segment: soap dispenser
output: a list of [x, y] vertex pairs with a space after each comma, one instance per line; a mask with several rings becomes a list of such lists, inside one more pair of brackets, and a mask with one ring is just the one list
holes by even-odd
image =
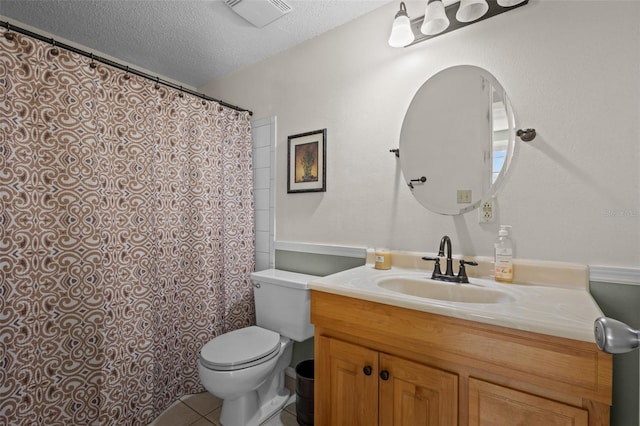
[[509, 225], [500, 225], [499, 235], [494, 245], [494, 267], [495, 281], [509, 283], [513, 282], [513, 247], [512, 242], [509, 236]]

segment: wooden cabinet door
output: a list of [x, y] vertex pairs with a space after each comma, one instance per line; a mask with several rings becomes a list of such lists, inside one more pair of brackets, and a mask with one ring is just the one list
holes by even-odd
[[381, 376], [380, 385], [380, 426], [453, 426], [458, 424], [458, 376], [454, 374], [385, 354], [380, 354], [380, 363]]
[[477, 379], [469, 378], [469, 426], [588, 426], [588, 412], [582, 409], [486, 382]]
[[322, 336], [316, 343], [319, 357], [316, 361], [316, 379], [315, 383], [316, 401], [314, 423], [319, 426], [376, 426], [378, 422], [378, 352], [366, 348], [330, 338]]

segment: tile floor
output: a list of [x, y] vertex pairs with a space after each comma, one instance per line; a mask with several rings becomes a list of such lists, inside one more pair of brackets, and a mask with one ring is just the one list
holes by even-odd
[[[207, 392], [197, 394], [184, 396], [165, 411], [148, 426], [221, 426], [219, 419], [222, 401]], [[295, 399], [295, 392], [283, 411], [276, 414], [261, 425], [263, 426], [297, 426]]]

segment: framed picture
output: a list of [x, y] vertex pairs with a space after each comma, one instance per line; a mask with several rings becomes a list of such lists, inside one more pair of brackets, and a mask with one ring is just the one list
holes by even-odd
[[326, 192], [326, 128], [320, 130], [294, 135], [288, 137], [288, 170], [287, 193], [313, 192]]

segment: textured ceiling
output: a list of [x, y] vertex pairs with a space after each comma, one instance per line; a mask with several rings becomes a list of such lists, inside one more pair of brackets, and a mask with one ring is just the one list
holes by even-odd
[[221, 0], [0, 0], [0, 15], [11, 24], [25, 24], [139, 67], [193, 87], [199, 87], [210, 81], [248, 66], [356, 18], [394, 0], [284, 0], [294, 10], [263, 28], [256, 28], [234, 12]]

